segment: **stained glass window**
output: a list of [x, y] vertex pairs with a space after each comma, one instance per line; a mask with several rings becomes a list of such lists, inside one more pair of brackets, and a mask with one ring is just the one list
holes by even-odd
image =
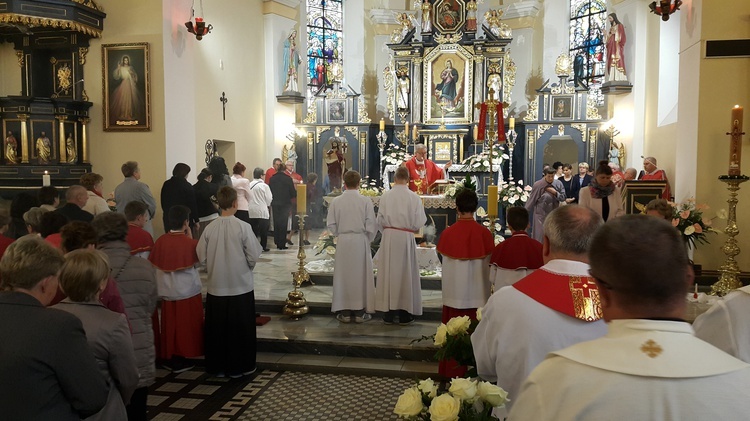
[[[307, 0], [307, 66], [306, 71], [308, 83], [307, 96], [309, 100], [323, 87], [331, 87], [334, 82], [334, 75], [332, 71], [335, 67], [343, 68], [343, 42], [342, 38], [343, 24], [343, 0]], [[338, 62], [338, 66], [332, 65]]]
[[574, 76], [577, 82], [588, 89], [591, 94], [597, 99], [597, 105], [603, 105], [603, 98], [600, 89], [605, 78], [606, 62], [604, 37], [606, 33], [606, 7], [604, 2], [599, 0], [571, 0], [570, 31], [570, 54], [573, 60]]

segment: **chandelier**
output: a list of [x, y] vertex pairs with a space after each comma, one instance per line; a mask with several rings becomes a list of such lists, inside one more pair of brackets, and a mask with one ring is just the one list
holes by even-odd
[[682, 0], [658, 0], [660, 1], [655, 1], [649, 4], [649, 8], [651, 9], [651, 12], [657, 15], [660, 15], [663, 21], [669, 21], [670, 15], [677, 11], [682, 4]]

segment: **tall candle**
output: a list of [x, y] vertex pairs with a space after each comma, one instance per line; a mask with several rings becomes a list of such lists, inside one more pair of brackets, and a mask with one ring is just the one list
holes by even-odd
[[407, 120], [405, 123], [404, 134], [408, 137], [410, 133], [409, 132], [409, 124]]
[[385, 127], [385, 123], [383, 118], [381, 118], [379, 125], [379, 127], [380, 131], [384, 131]]
[[475, 143], [477, 141], [478, 133], [478, 125], [474, 125], [473, 130], [473, 137]]
[[48, 172], [49, 171], [45, 171], [43, 175], [43, 186], [46, 187], [51, 185], [51, 178]]
[[510, 117], [509, 120], [509, 126], [510, 130], [514, 130], [515, 124], [515, 119], [514, 117]]
[[[498, 216], [498, 185], [490, 185], [488, 188], [488, 215], [492, 220]], [[490, 221], [491, 223], [494, 221]]]
[[297, 184], [297, 214], [306, 214], [307, 212], [306, 206], [307, 202], [306, 191], [306, 184], [302, 183]]
[[743, 128], [743, 108], [738, 105], [732, 108], [731, 117], [730, 133], [731, 138], [730, 142], [729, 175], [732, 176], [737, 176], [741, 175], [741, 151], [742, 145], [741, 141]]
[[413, 125], [412, 134], [412, 138], [415, 142], [417, 140], [418, 136], [418, 128], [415, 123], [414, 127]]

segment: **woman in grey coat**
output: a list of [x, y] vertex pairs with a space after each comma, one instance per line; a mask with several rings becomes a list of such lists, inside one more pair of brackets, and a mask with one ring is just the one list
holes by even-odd
[[123, 214], [114, 212], [98, 214], [91, 223], [97, 231], [99, 244], [98, 248], [107, 255], [111, 269], [111, 276], [115, 279], [124, 304], [127, 317], [131, 325], [133, 347], [140, 377], [138, 387], [134, 393], [127, 408], [129, 420], [146, 420], [148, 386], [155, 382], [155, 357], [154, 336], [151, 317], [155, 309], [158, 298], [154, 270], [150, 262], [130, 254], [130, 248], [125, 240], [128, 232], [128, 222]]
[[58, 277], [61, 285], [68, 297], [54, 307], [77, 316], [81, 320], [90, 347], [96, 359], [98, 367], [110, 385], [106, 406], [99, 412], [85, 420], [120, 421], [128, 420], [125, 406], [138, 384], [138, 375], [129, 327], [125, 315], [108, 310], [98, 299], [107, 284], [110, 271], [105, 256], [100, 250], [80, 249], [69, 253]]

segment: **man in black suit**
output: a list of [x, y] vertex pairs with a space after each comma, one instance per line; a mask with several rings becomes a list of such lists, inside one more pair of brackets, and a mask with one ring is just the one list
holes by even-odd
[[291, 199], [296, 197], [297, 193], [292, 178], [285, 173], [285, 166], [280, 162], [276, 169], [277, 172], [270, 178], [269, 185], [273, 198], [271, 206], [273, 214], [274, 234], [274, 242], [279, 250], [284, 250], [288, 248], [286, 235], [287, 229], [287, 225], [291, 204]]
[[0, 292], [0, 337], [4, 339], [0, 349], [0, 411], [4, 420], [79, 420], [95, 414], [102, 409], [107, 401], [109, 388], [105, 379], [98, 369], [80, 320], [68, 312], [44, 308], [54, 297], [58, 288], [57, 274], [63, 263], [63, 256], [59, 251], [37, 236], [25, 236], [9, 246], [0, 262], [0, 273], [5, 291]]
[[83, 210], [83, 206], [85, 206], [88, 199], [87, 189], [79, 185], [72, 185], [66, 192], [66, 204], [54, 211], [65, 216], [70, 221], [76, 221], [91, 222], [93, 218], [93, 215]]
[[578, 203], [579, 195], [580, 190], [584, 187], [588, 186], [591, 182], [592, 176], [588, 174], [589, 165], [585, 162], [580, 162], [578, 167], [579, 171], [578, 175], [573, 177], [571, 185], [571, 193], [575, 200], [571, 203]]

